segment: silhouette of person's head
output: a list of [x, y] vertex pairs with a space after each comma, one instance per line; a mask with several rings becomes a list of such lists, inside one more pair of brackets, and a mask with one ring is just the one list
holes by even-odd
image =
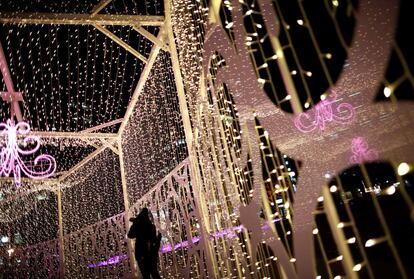
[[134, 218], [130, 218], [130, 221], [133, 222], [146, 222], [150, 221], [149, 215], [149, 211], [148, 208], [144, 207], [145, 208], [142, 208], [139, 214]]
[[149, 212], [148, 208], [144, 207], [138, 215], [137, 218], [144, 219], [144, 218], [149, 219]]

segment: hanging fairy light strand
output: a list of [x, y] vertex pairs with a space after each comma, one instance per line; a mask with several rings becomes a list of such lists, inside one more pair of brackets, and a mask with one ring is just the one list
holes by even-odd
[[187, 149], [182, 121], [180, 113], [173, 73], [171, 59], [168, 53], [161, 51], [158, 55], [157, 59], [147, 80], [144, 88], [134, 112], [128, 124], [122, 137], [123, 152], [129, 156], [124, 156], [128, 191], [130, 202], [134, 202], [138, 199], [156, 184], [156, 182], [167, 174], [183, 160], [187, 157]]
[[[41, 25], [1, 25], [0, 30], [6, 36], [1, 39], [8, 59], [10, 63], [10, 70], [16, 81], [17, 90], [24, 92], [25, 106], [25, 117], [33, 130], [57, 132], [78, 132], [117, 119], [122, 118], [138, 81], [144, 63], [115, 44], [103, 34], [91, 26]], [[149, 55], [150, 49], [146, 40], [142, 39], [140, 35], [130, 36], [131, 27], [113, 26], [108, 29], [130, 45], [136, 45], [138, 50], [145, 56]], [[123, 85], [120, 84], [120, 73], [123, 73]]]

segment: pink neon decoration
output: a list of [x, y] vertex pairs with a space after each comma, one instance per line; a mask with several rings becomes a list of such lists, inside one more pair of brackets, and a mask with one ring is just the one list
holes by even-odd
[[365, 161], [372, 161], [377, 159], [378, 158], [378, 154], [376, 150], [374, 149], [369, 149], [367, 141], [363, 138], [361, 137], [357, 137], [352, 140], [352, 145], [351, 150], [353, 154], [350, 159], [350, 162], [355, 164], [359, 164], [364, 162]]
[[341, 103], [337, 104], [337, 96], [335, 91], [332, 91], [332, 94], [325, 99], [316, 104], [311, 112], [304, 112], [300, 114], [294, 119], [294, 123], [297, 129], [304, 133], [310, 132], [318, 128], [321, 132], [325, 130], [326, 122], [334, 122], [342, 124], [347, 124], [353, 121], [355, 113], [354, 107], [348, 103]]
[[[27, 164], [21, 159], [20, 155], [29, 155], [35, 153], [40, 147], [39, 137], [27, 135], [30, 131], [30, 127], [28, 123], [24, 122], [20, 122], [14, 125], [14, 122], [9, 119], [6, 123], [0, 123], [0, 135], [5, 137], [6, 141], [6, 145], [1, 148], [0, 157], [0, 176], [9, 176], [13, 171], [16, 186], [21, 186], [21, 172], [22, 172], [32, 179], [43, 179], [51, 176], [56, 170], [56, 164], [55, 159], [51, 156], [46, 154], [37, 156], [32, 164]], [[18, 140], [21, 141], [21, 145], [26, 146], [29, 144], [35, 145], [35, 147], [28, 149], [23, 149], [19, 147]], [[18, 139], [21, 137], [25, 137], [22, 139]]]

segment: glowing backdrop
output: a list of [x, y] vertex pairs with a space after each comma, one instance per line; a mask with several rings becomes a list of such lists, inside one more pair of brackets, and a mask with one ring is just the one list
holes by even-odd
[[[158, 51], [151, 70], [133, 109], [123, 124], [118, 141], [61, 183], [63, 200], [63, 231], [60, 239], [16, 250], [13, 257], [0, 255], [8, 273], [23, 267], [15, 259], [25, 263], [24, 268], [41, 276], [77, 278], [103, 278], [126, 277], [136, 273], [130, 243], [124, 236], [128, 228], [126, 221], [144, 205], [150, 208], [157, 228], [163, 235], [160, 257], [160, 269], [164, 278], [347, 278], [413, 277], [412, 259], [414, 227], [413, 131], [414, 127], [412, 57], [408, 54], [412, 46], [405, 39], [409, 35], [407, 27], [410, 17], [407, 0], [399, 1], [284, 1], [256, 0], [210, 1], [177, 0], [166, 3], [166, 21], [164, 25], [170, 52]], [[47, 270], [37, 270], [30, 256], [37, 253], [47, 264]]]

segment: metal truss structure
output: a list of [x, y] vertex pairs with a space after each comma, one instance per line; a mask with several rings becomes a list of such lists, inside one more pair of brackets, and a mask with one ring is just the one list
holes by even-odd
[[[115, 153], [119, 154], [119, 149], [114, 147], [114, 143], [119, 142], [120, 138], [131, 115], [134, 107], [137, 102], [160, 49], [166, 51], [170, 51], [170, 45], [174, 43], [171, 26], [167, 19], [172, 16], [166, 7], [166, 16], [138, 15], [117, 15], [99, 14], [99, 12], [112, 2], [110, 0], [103, 0], [91, 10], [90, 14], [54, 13], [1, 13], [0, 23], [14, 24], [75, 25], [90, 25], [94, 27], [123, 48], [142, 61], [146, 63], [128, 107], [124, 118], [112, 121], [90, 128], [77, 132], [46, 132], [38, 131], [30, 133], [41, 138], [63, 138], [80, 139], [85, 141], [98, 139], [102, 142], [102, 146], [95, 146], [96, 150], [79, 163], [58, 178], [61, 181], [81, 167], [105, 149], [108, 148], [112, 149]], [[114, 25], [129, 26], [154, 44], [148, 59], [143, 55], [122, 40], [105, 27]], [[8, 91], [2, 93], [3, 100], [6, 100], [4, 96], [15, 96], [19, 92], [14, 92], [13, 82], [10, 75], [4, 55], [2, 50], [0, 56], [2, 62], [2, 72]], [[23, 98], [10, 97], [7, 101], [11, 104], [14, 114], [19, 122], [23, 119], [18, 103]], [[122, 123], [117, 134], [109, 133], [102, 133], [96, 132], [102, 129], [120, 123]], [[161, 27], [158, 37], [155, 36], [142, 27], [144, 26], [156, 26]], [[173, 49], [176, 54], [172, 54], [175, 74], [179, 74], [178, 61], [174, 44]], [[182, 84], [176, 84], [180, 92], [180, 99], [185, 98]], [[189, 128], [189, 119], [184, 121]], [[179, 76], [176, 80], [182, 80]]]
[[[81, 140], [95, 147], [94, 151], [68, 171], [62, 172], [47, 180], [39, 181], [43, 183], [47, 182], [57, 185], [56, 191], [58, 203], [59, 229], [59, 239], [63, 248], [63, 232], [61, 190], [59, 184], [69, 176], [86, 164], [96, 156], [108, 148], [118, 155], [120, 159], [121, 173], [125, 206], [125, 211], [128, 212], [129, 206], [127, 195], [126, 181], [121, 143], [122, 134], [133, 112], [135, 106], [142, 91], [160, 50], [169, 51], [171, 56], [181, 112], [188, 144], [191, 144], [191, 128], [187, 105], [184, 93], [184, 89], [180, 72], [177, 50], [175, 45], [171, 23], [171, 5], [170, 0], [165, 0], [165, 16], [139, 15], [118, 15], [98, 14], [113, 0], [103, 0], [94, 7], [89, 14], [53, 13], [1, 13], [0, 23], [20, 25], [40, 24], [47, 25], [90, 25], [94, 27], [145, 64], [136, 87], [129, 103], [124, 117], [119, 119], [77, 132], [49, 132], [37, 131], [30, 133], [41, 138], [56, 139], [68, 138]], [[148, 58], [122, 40], [106, 28], [113, 25], [124, 26], [129, 26], [154, 44]], [[18, 102], [23, 100], [20, 92], [15, 92], [13, 83], [4, 53], [1, 47], [0, 52], [0, 64], [7, 91], [1, 93], [3, 100], [10, 103], [12, 116], [19, 121], [23, 120]], [[100, 130], [117, 124], [121, 124], [118, 133], [101, 133]], [[142, 27], [153, 26], [160, 27], [158, 38]], [[132, 250], [131, 242], [127, 242], [129, 254]], [[96, 145], [96, 140], [102, 142], [100, 146]], [[61, 252], [62, 263], [65, 258]], [[0, 178], [4, 180], [10, 180], [10, 178]], [[138, 272], [135, 266], [134, 272]], [[95, 140], [93, 144], [90, 140]]]

